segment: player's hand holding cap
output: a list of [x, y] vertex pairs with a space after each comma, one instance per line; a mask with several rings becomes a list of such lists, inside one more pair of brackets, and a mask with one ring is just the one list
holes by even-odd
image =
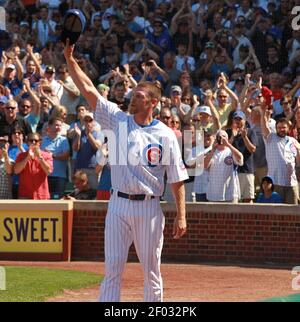
[[71, 45], [75, 44], [81, 34], [84, 30], [86, 24], [86, 20], [84, 15], [80, 10], [76, 9], [72, 9], [67, 11], [64, 17], [63, 26], [61, 37], [61, 41], [65, 44], [66, 44], [66, 40], [69, 39], [69, 44]]

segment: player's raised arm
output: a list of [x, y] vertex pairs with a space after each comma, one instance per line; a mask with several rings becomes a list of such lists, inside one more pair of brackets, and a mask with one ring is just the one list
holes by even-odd
[[70, 75], [81, 93], [85, 98], [89, 104], [94, 110], [96, 109], [97, 101], [100, 96], [99, 92], [97, 90], [88, 76], [81, 69], [73, 56], [74, 46], [69, 44], [69, 39], [67, 39], [66, 44], [64, 48], [64, 54]]

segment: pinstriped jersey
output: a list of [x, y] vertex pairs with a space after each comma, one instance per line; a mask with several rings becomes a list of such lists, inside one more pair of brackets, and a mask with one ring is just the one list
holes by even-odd
[[118, 108], [117, 105], [104, 99], [103, 97], [99, 97], [95, 112], [95, 119], [101, 126], [108, 138], [109, 154], [109, 160], [111, 167], [112, 188], [128, 194], [144, 194], [158, 196], [162, 196], [164, 188], [164, 176], [167, 172], [168, 183], [173, 183], [185, 180], [188, 178], [187, 172], [183, 163], [179, 146], [175, 135], [173, 131], [160, 121], [155, 120], [148, 126], [141, 126], [136, 123], [133, 115], [127, 115]]

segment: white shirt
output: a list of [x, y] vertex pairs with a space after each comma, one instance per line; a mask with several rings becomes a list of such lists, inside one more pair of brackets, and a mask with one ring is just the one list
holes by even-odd
[[151, 125], [144, 127], [139, 126], [134, 120], [134, 115], [128, 115], [120, 110], [115, 103], [109, 102], [100, 96], [97, 103], [95, 114], [95, 119], [100, 123], [102, 130], [106, 130], [105, 132], [108, 138], [109, 154], [109, 162], [111, 166], [111, 172], [112, 188], [119, 191], [130, 194], [144, 194], [158, 196], [162, 196], [164, 189], [164, 179], [165, 171], [167, 174], [167, 183], [174, 183], [186, 180], [188, 177], [181, 155], [180, 149], [175, 135], [173, 131], [160, 121], [154, 120]]
[[68, 114], [77, 114], [76, 111], [76, 106], [79, 104], [80, 100], [80, 92], [74, 83], [71, 77], [69, 76], [68, 76], [65, 81], [64, 84], [73, 91], [76, 95], [76, 96], [71, 95], [63, 86], [63, 92], [62, 96], [60, 100], [61, 105], [65, 106], [67, 109], [68, 110]]
[[275, 185], [285, 186], [290, 187], [297, 186], [298, 184], [295, 171], [295, 159], [297, 155], [297, 148], [296, 150], [297, 141], [295, 138], [287, 136], [283, 138], [279, 137], [276, 133], [271, 133], [265, 141], [266, 151], [266, 157], [268, 165], [268, 175], [272, 177]]
[[187, 65], [188, 65], [190, 70], [193, 71], [196, 69], [195, 63], [195, 59], [193, 57], [189, 56], [181, 56], [177, 55], [175, 58], [176, 69], [182, 72], [183, 71], [185, 70], [185, 60], [187, 57]]
[[234, 157], [230, 149], [227, 148], [221, 151], [216, 150], [211, 160], [209, 171], [209, 181], [207, 189], [207, 199], [210, 201], [232, 201], [240, 198], [240, 189], [236, 166], [237, 165], [243, 165], [243, 161], [239, 163], [237, 161]]
[[[38, 38], [38, 39], [42, 46], [43, 47], [45, 46], [49, 39], [49, 32], [50, 32], [49, 28], [48, 23], [41, 21], [43, 20], [38, 20], [38, 21], [33, 23], [32, 27], [35, 29], [37, 28]], [[56, 26], [56, 24], [54, 21], [50, 20], [49, 21], [49, 25], [50, 25], [52, 30], [54, 31]]]

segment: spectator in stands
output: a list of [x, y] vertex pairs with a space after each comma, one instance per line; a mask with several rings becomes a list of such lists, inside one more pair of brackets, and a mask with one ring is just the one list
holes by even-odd
[[80, 93], [69, 74], [68, 71], [66, 64], [64, 64], [59, 67], [58, 72], [58, 78], [57, 82], [61, 85], [63, 86], [63, 93], [60, 101], [61, 105], [65, 106], [67, 109], [67, 114], [66, 123], [69, 124], [75, 121], [76, 119], [76, 107], [79, 103], [80, 99]]
[[172, 124], [171, 123], [172, 119], [172, 115], [170, 109], [168, 108], [162, 108], [160, 114], [160, 121], [161, 121], [166, 125], [171, 128], [172, 128]]
[[69, 159], [70, 153], [70, 147], [67, 138], [59, 134], [61, 132], [62, 128], [63, 121], [59, 118], [51, 118], [49, 121], [47, 135], [42, 136], [42, 143], [41, 148], [52, 153], [53, 161], [53, 170], [49, 176], [48, 180], [49, 182], [49, 190], [51, 195], [51, 199], [60, 199], [63, 195], [65, 187], [67, 175], [67, 163]]
[[117, 83], [116, 82], [113, 86], [112, 91], [112, 97], [111, 101], [117, 104], [120, 109], [124, 112], [127, 112], [130, 101], [130, 99], [126, 98], [125, 95], [125, 91], [126, 91], [125, 87], [125, 83], [122, 81]]
[[8, 64], [9, 59], [4, 54], [2, 60], [3, 63], [0, 70], [0, 78], [1, 82], [10, 92], [10, 93], [13, 97], [19, 94], [22, 88], [21, 80], [22, 80], [23, 75], [21, 64], [20, 62], [16, 65], [20, 67], [18, 67], [18, 71], [15, 64], [9, 63]]
[[97, 187], [97, 200], [109, 200], [110, 198], [111, 186], [111, 169], [108, 160], [108, 148], [106, 140], [104, 140], [104, 142], [100, 149], [97, 151], [96, 158], [96, 162], [97, 162], [95, 170], [97, 175], [98, 174], [100, 178], [99, 183]]
[[300, 144], [293, 138], [288, 136], [289, 128], [289, 121], [283, 118], [276, 121], [276, 134], [272, 133], [268, 124], [266, 114], [266, 103], [261, 106], [262, 110], [261, 121], [262, 132], [265, 140], [266, 150], [266, 157], [268, 165], [268, 175], [272, 177], [275, 185], [275, 191], [281, 195], [285, 203], [292, 204], [298, 204], [299, 193], [298, 190], [298, 183], [295, 170], [296, 160], [298, 165], [300, 164]]
[[55, 28], [56, 24], [54, 21], [49, 18], [49, 11], [47, 6], [43, 5], [39, 7], [39, 13], [40, 19], [34, 22], [33, 21], [32, 29], [34, 34], [37, 38], [37, 44], [40, 50], [41, 49], [46, 45], [48, 41], [50, 41], [55, 32]]
[[208, 187], [209, 181], [209, 170], [203, 168], [204, 159], [207, 154], [211, 151], [215, 138], [212, 130], [208, 129], [203, 131], [204, 139], [203, 138], [204, 143], [203, 145], [204, 149], [200, 146], [193, 147], [191, 154], [188, 157], [186, 161], [187, 166], [195, 169], [194, 187], [193, 191], [195, 192], [197, 202], [207, 202], [207, 195], [206, 195]]
[[36, 132], [37, 127], [41, 119], [41, 102], [35, 91], [31, 89], [30, 84], [30, 80], [28, 79], [23, 79], [23, 88], [22, 93], [29, 96], [26, 98], [21, 99], [19, 106], [19, 111], [18, 115], [24, 118], [29, 124], [32, 132]]
[[[21, 153], [25, 152], [28, 150], [28, 146], [24, 141], [24, 135], [22, 131], [22, 129], [17, 126], [13, 129], [11, 136], [10, 137], [10, 141], [11, 143], [8, 150], [9, 158], [13, 160], [15, 163], [17, 156]], [[14, 174], [13, 178], [12, 187], [12, 195], [13, 199], [18, 199], [19, 180], [19, 176]]]
[[0, 199], [11, 199], [12, 197], [12, 177], [14, 161], [13, 160], [9, 158], [8, 152], [9, 144], [8, 136], [1, 136], [0, 139]]
[[94, 119], [93, 113], [86, 113], [84, 117], [84, 130], [80, 130], [80, 129], [76, 124], [74, 128], [76, 134], [72, 144], [74, 152], [77, 152], [76, 156], [75, 165], [75, 170], [79, 170], [83, 171], [87, 174], [89, 182], [89, 186], [94, 189], [96, 189], [98, 184], [98, 177], [95, 172], [96, 162], [96, 153], [101, 147], [103, 139], [103, 136], [99, 130], [96, 126]]
[[48, 81], [50, 86], [52, 90], [52, 95], [54, 95], [58, 97], [59, 101], [61, 101], [64, 89], [63, 85], [55, 79], [55, 70], [54, 66], [50, 65], [47, 65], [44, 74], [45, 79]]
[[[61, 119], [62, 123], [61, 127], [61, 131], [59, 134], [63, 136], [67, 136], [68, 130], [70, 129], [70, 125], [65, 122], [67, 118], [67, 109], [66, 107], [61, 105], [57, 105], [52, 109], [50, 114], [49, 117], [52, 118], [57, 118]], [[48, 127], [49, 123], [47, 122], [45, 122], [43, 128], [43, 135], [47, 134]]]
[[240, 190], [238, 178], [236, 170], [236, 165], [243, 166], [243, 155], [234, 147], [230, 143], [228, 139], [228, 135], [224, 130], [219, 130], [216, 136], [216, 140], [211, 151], [205, 156], [204, 163], [204, 167], [209, 170], [209, 182], [207, 190], [207, 197], [208, 201], [223, 202], [233, 202], [237, 203], [240, 198]]
[[263, 191], [259, 194], [256, 202], [259, 203], [273, 203], [271, 204], [278, 203], [283, 203], [283, 199], [282, 198], [278, 193], [274, 191], [274, 185], [272, 177], [268, 176], [266, 176], [262, 178], [261, 185], [261, 191]]
[[256, 150], [257, 140], [255, 133], [252, 129], [246, 127], [246, 115], [241, 111], [236, 111], [233, 115], [233, 121], [231, 129], [227, 130], [227, 133], [230, 139], [230, 143], [238, 150], [243, 154], [244, 160], [243, 165], [238, 167], [237, 171], [238, 173], [239, 182], [241, 193], [241, 199], [245, 202], [252, 202], [255, 196], [254, 173], [253, 154]]
[[73, 176], [73, 182], [75, 187], [74, 191], [69, 194], [64, 196], [63, 199], [68, 200], [94, 200], [96, 197], [96, 190], [89, 187], [89, 183], [87, 174], [83, 171], [76, 171], [74, 175]]
[[169, 29], [164, 26], [164, 22], [160, 17], [156, 17], [153, 21], [152, 28], [153, 26], [153, 31], [149, 31], [146, 37], [148, 41], [148, 45], [149, 45], [151, 49], [159, 53], [161, 63], [163, 60], [163, 56], [169, 51], [173, 49], [173, 46], [171, 37], [168, 30]]
[[10, 135], [12, 132], [14, 127], [17, 125], [21, 128], [25, 135], [26, 136], [30, 133], [32, 132], [30, 124], [22, 117], [17, 115], [18, 109], [18, 104], [14, 99], [13, 101], [12, 99], [8, 101], [4, 110], [4, 116], [0, 116], [0, 136], [6, 135]]
[[[227, 80], [224, 74], [221, 74], [217, 81], [217, 85], [218, 89], [216, 93], [217, 93], [217, 103], [215, 107], [219, 115], [221, 126], [222, 128], [226, 125], [228, 118], [230, 112], [236, 110], [239, 102], [238, 98], [235, 93], [231, 90], [229, 88], [227, 85]], [[231, 100], [229, 103], [229, 96]], [[211, 103], [210, 106], [211, 108]]]
[[14, 169], [15, 174], [19, 175], [19, 182], [18, 199], [33, 199], [37, 200], [50, 199], [48, 184], [48, 175], [52, 172], [53, 168], [53, 163], [52, 154], [40, 149], [41, 143], [41, 136], [37, 133], [31, 133], [28, 137], [29, 151], [20, 153], [17, 157]]

